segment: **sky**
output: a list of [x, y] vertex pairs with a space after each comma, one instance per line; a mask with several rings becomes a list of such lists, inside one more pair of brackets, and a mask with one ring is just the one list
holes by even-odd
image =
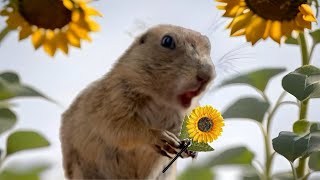
[[[90, 3], [105, 16], [95, 19], [101, 26], [101, 32], [92, 33], [93, 43], [83, 42], [81, 50], [73, 48], [67, 57], [59, 52], [53, 59], [41, 50], [34, 51], [29, 38], [18, 43], [18, 34], [14, 32], [10, 33], [0, 45], [0, 72], [7, 71], [13, 71], [19, 74], [23, 82], [32, 86], [58, 102], [61, 106], [49, 102], [42, 99], [21, 99], [13, 101], [19, 105], [13, 109], [18, 115], [19, 121], [14, 129], [33, 129], [43, 134], [51, 143], [50, 148], [21, 153], [22, 156], [11, 157], [6, 164], [7, 166], [23, 162], [27, 163], [35, 161], [47, 161], [52, 163], [52, 169], [44, 175], [44, 179], [56, 179], [62, 177], [61, 153], [59, 137], [60, 117], [80, 91], [93, 81], [99, 78], [109, 71], [113, 64], [132, 42], [135, 36], [147, 28], [159, 24], [174, 24], [198, 31], [208, 36], [212, 45], [211, 57], [217, 69], [217, 76], [213, 88], [224, 80], [245, 72], [265, 67], [283, 67], [287, 69], [287, 73], [297, 68], [300, 64], [300, 55], [298, 46], [279, 45], [270, 40], [258, 42], [253, 48], [247, 43], [243, 37], [237, 38], [229, 38], [229, 31], [223, 28], [231, 20], [220, 18], [222, 13], [214, 7], [218, 4], [211, 0], [107, 0], [100, 0]], [[246, 146], [256, 154], [255, 159], [264, 164], [264, 145], [262, 136], [256, 124], [248, 120], [234, 120], [226, 121], [226, 123], [222, 136], [212, 144], [217, 151], [206, 153], [200, 153], [199, 162], [228, 148], [240, 145]], [[223, 88], [206, 94], [201, 101], [202, 105], [209, 104], [222, 111], [241, 96], [260, 97], [251, 87], [238, 85], [236, 86]], [[276, 137], [280, 131], [291, 131], [291, 125], [298, 117], [298, 109], [293, 106], [283, 106], [276, 114], [272, 126], [272, 138]], [[282, 91], [281, 80], [285, 72], [270, 81], [266, 91], [273, 103]], [[310, 120], [316, 121], [320, 120], [319, 106], [320, 100], [316, 99], [311, 101], [308, 115]], [[276, 156], [273, 172], [278, 172], [290, 169], [289, 163], [282, 156]], [[234, 179], [238, 172], [233, 168], [219, 168], [219, 179]], [[311, 62], [316, 66], [320, 67], [320, 52], [318, 46]], [[178, 173], [191, 163], [191, 159], [183, 160], [179, 159], [178, 164]], [[232, 52], [236, 55], [226, 60], [221, 61], [221, 57], [234, 49], [240, 49]], [[8, 133], [0, 138], [0, 146], [3, 147]], [[5, 19], [0, 16], [0, 30], [5, 26]], [[287, 95], [286, 100], [294, 100], [293, 96]]]

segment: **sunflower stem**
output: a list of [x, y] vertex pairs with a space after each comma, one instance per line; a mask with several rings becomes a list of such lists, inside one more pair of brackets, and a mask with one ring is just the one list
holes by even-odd
[[309, 53], [308, 46], [305, 35], [302, 31], [302, 33], [299, 33], [298, 41], [300, 45], [301, 52], [302, 58], [302, 65], [308, 65], [309, 63]]
[[263, 135], [265, 146], [265, 176], [266, 180], [270, 180], [271, 179], [270, 174], [271, 176], [271, 171], [273, 155], [272, 156], [270, 142], [269, 136], [266, 130], [260, 122], [259, 125], [259, 126]]
[[[311, 54], [309, 54], [307, 41], [304, 33], [299, 33], [299, 36], [298, 41], [300, 45], [301, 52], [302, 58], [302, 66], [310, 64], [309, 63]], [[296, 168], [297, 173], [297, 177], [300, 178], [305, 179], [304, 177], [306, 172], [305, 170], [306, 162], [306, 158], [299, 158], [299, 163], [297, 169]], [[307, 119], [307, 113], [309, 101], [309, 99], [306, 100], [301, 102], [300, 101], [300, 106], [299, 119]]]

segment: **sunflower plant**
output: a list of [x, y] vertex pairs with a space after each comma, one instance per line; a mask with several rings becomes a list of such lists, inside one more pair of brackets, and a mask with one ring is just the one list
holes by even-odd
[[36, 164], [31, 162], [28, 167], [20, 168], [24, 165], [19, 164], [15, 164], [15, 166], [8, 164], [7, 162], [11, 157], [18, 156], [19, 153], [24, 151], [31, 150], [48, 147], [50, 144], [48, 140], [40, 133], [36, 131], [32, 130], [19, 130], [13, 127], [17, 124], [18, 119], [16, 114], [14, 110], [15, 104], [11, 102], [22, 97], [36, 97], [48, 100], [54, 102], [37, 90], [30, 86], [21, 82], [20, 77], [16, 73], [7, 71], [0, 73], [0, 138], [6, 138], [6, 143], [4, 147], [0, 147], [0, 180], [23, 180], [21, 179], [35, 180], [40, 179], [41, 173], [49, 168], [49, 164], [45, 162], [40, 164]]
[[42, 47], [47, 54], [53, 57], [58, 49], [65, 54], [68, 54], [70, 46], [80, 48], [81, 46], [81, 40], [91, 42], [90, 32], [94, 32], [99, 31], [100, 27], [91, 17], [94, 16], [103, 16], [97, 10], [87, 5], [87, 1], [83, 0], [7, 0], [7, 4], [0, 9], [0, 15], [6, 18], [6, 27], [0, 32], [0, 42], [10, 31], [17, 30], [19, 33], [19, 41], [30, 37], [33, 45], [35, 49]]
[[216, 109], [208, 105], [203, 107], [199, 106], [197, 108], [193, 109], [190, 115], [186, 116], [183, 122], [181, 132], [179, 138], [182, 139], [187, 139], [191, 140], [191, 146], [187, 150], [196, 151], [212, 151], [214, 150], [208, 143], [212, 142], [218, 138], [221, 134], [224, 123], [223, 118], [220, 112]]
[[[226, 80], [216, 87], [219, 89], [240, 84], [250, 86], [256, 91], [258, 96], [251, 95], [246, 97], [241, 97], [229, 105], [222, 113], [222, 115], [226, 121], [243, 119], [250, 120], [256, 124], [259, 128], [263, 137], [265, 153], [265, 160], [263, 164], [254, 159], [254, 153], [245, 147], [235, 147], [226, 150], [211, 158], [202, 164], [190, 166], [180, 175], [179, 179], [215, 179], [214, 167], [221, 165], [238, 165], [242, 171], [242, 179], [259, 179], [263, 180], [280, 179], [304, 180], [314, 173], [320, 171], [320, 119], [309, 119], [308, 112], [310, 101], [314, 101], [320, 97], [320, 68], [312, 64], [313, 56], [316, 48], [320, 43], [320, 31], [319, 26], [315, 26], [319, 20], [315, 18], [319, 16], [319, 0], [215, 0], [217, 3], [217, 9], [222, 10], [224, 14], [221, 16], [231, 19], [226, 27], [230, 32], [230, 37], [239, 36], [244, 36], [249, 43], [253, 46], [258, 43], [264, 43], [257, 41], [269, 39], [279, 44], [294, 46], [299, 46], [301, 55], [301, 66], [283, 76], [281, 83], [284, 91], [279, 93], [279, 96], [273, 103], [271, 98], [266, 94], [266, 89], [271, 79], [284, 73], [287, 70], [283, 68], [264, 68], [241, 74]], [[291, 126], [292, 131], [281, 131], [277, 137], [271, 138], [272, 124], [277, 120], [276, 113], [282, 106], [290, 106], [298, 109], [295, 121]], [[272, 173], [272, 170], [275, 156], [282, 156], [287, 159], [292, 171]], [[293, 96], [297, 101], [287, 100], [285, 96]], [[193, 130], [196, 126], [192, 120], [192, 125], [187, 126]], [[208, 139], [198, 136], [195, 138], [201, 141]], [[195, 137], [195, 132], [188, 131]], [[278, 119], [282, 121], [287, 119]]]

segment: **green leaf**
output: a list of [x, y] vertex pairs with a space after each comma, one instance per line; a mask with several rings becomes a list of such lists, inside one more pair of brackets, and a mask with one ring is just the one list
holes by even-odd
[[221, 165], [251, 165], [252, 161], [254, 158], [254, 153], [247, 149], [246, 147], [241, 146], [239, 147], [235, 147], [224, 151], [212, 158], [209, 159], [211, 160], [207, 163], [206, 167], [211, 167]]
[[192, 140], [192, 144], [189, 148], [188, 146], [188, 150], [192, 151], [205, 152], [210, 151], [214, 151], [214, 150], [209, 144], [205, 143], [200, 143], [193, 141]]
[[197, 179], [202, 180], [213, 180], [214, 178], [214, 174], [209, 168], [191, 167], [190, 167], [185, 170], [178, 176], [178, 180], [193, 180]]
[[295, 179], [293, 177], [293, 175], [291, 171], [289, 172], [283, 172], [277, 173], [273, 175], [272, 179], [277, 180], [291, 180]]
[[274, 150], [278, 153], [282, 155], [287, 159], [292, 162], [299, 157], [305, 157], [311, 154], [312, 153], [320, 150], [320, 133], [316, 132], [317, 133], [310, 133], [302, 137], [299, 136], [294, 133], [290, 132], [287, 132], [283, 131], [285, 132], [280, 132], [279, 136], [273, 139], [272, 142]]
[[292, 37], [291, 35], [290, 37], [288, 37], [285, 41], [286, 44], [297, 45], [299, 45], [299, 43], [297, 39]]
[[309, 168], [313, 170], [314, 171], [320, 171], [320, 152], [315, 152], [311, 154], [309, 160]]
[[265, 89], [270, 79], [279, 74], [285, 71], [285, 69], [283, 68], [264, 68], [266, 69], [262, 69], [247, 73], [231, 79], [227, 80], [226, 80], [220, 85], [217, 87], [222, 87], [227, 85], [236, 84], [246, 84], [254, 87], [258, 89], [263, 92], [264, 92]]
[[314, 44], [320, 43], [320, 29], [318, 29], [312, 32], [310, 32], [310, 34], [312, 37]]
[[32, 88], [26, 85], [20, 83], [20, 81], [18, 75], [12, 72], [6, 72], [1, 74], [0, 75], [0, 100], [4, 100], [16, 97], [41, 97], [51, 101], [53, 101], [43, 95], [39, 92]]
[[26, 167], [28, 168], [24, 170], [20, 170], [12, 169], [13, 168], [3, 170], [0, 174], [0, 180], [40, 180], [40, 173], [41, 173], [50, 167], [48, 166], [50, 165], [42, 165], [40, 166], [36, 166]]
[[302, 67], [295, 70], [295, 71], [288, 74], [282, 79], [282, 85], [285, 90], [297, 98], [298, 100], [303, 101], [310, 98], [320, 98], [320, 69], [314, 66], [310, 65], [307, 65]]
[[17, 120], [17, 118], [15, 114], [9, 109], [5, 108], [0, 108], [0, 134], [12, 128], [15, 124]]
[[187, 126], [186, 128], [187, 124], [188, 116], [185, 116], [182, 126], [179, 137], [181, 140], [186, 139], [190, 138], [189, 137], [187, 130]]
[[302, 135], [308, 132], [311, 124], [310, 123], [309, 121], [303, 120], [300, 120], [296, 121], [293, 125], [293, 132], [299, 135]]
[[252, 97], [246, 97], [240, 99], [235, 102], [225, 110], [222, 116], [226, 119], [229, 118], [246, 118], [255, 120], [259, 122], [262, 122], [265, 114], [267, 111], [269, 107], [269, 103], [266, 102], [262, 100]]
[[18, 131], [13, 133], [8, 137], [7, 142], [7, 156], [8, 156], [20, 151], [32, 149], [45, 147], [49, 146], [49, 143], [43, 136], [36, 132], [32, 131]]

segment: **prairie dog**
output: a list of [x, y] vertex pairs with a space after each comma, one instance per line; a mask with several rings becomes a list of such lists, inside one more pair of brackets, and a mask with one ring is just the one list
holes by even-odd
[[177, 137], [180, 131], [183, 119], [187, 112], [197, 104], [197, 100], [209, 83], [215, 76], [215, 71], [210, 55], [210, 43], [208, 38], [195, 31], [172, 25], [159, 25], [148, 30], [136, 39], [133, 43], [118, 60], [107, 74], [87, 87], [75, 100], [62, 116], [61, 134], [60, 138], [62, 143], [63, 161], [66, 177], [72, 179], [175, 179], [175, 168], [171, 167], [165, 174], [161, 172], [171, 159], [181, 149], [181, 142]]

